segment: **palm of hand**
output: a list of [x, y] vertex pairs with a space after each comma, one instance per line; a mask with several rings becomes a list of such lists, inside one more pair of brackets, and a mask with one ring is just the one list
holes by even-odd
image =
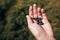
[[[45, 12], [44, 14], [44, 9], [37, 8], [37, 7], [35, 3], [32, 8], [32, 6], [30, 6], [29, 11], [29, 16], [27, 16], [28, 26], [28, 27], [32, 33], [36, 38], [37, 39], [41, 40], [39, 39], [44, 40], [44, 39], [47, 40], [46, 38], [54, 36], [53, 35], [53, 34], [50, 23], [49, 24], [47, 17]], [[42, 22], [45, 24], [41, 25], [38, 25], [35, 20], [31, 19], [32, 18], [36, 18], [37, 17], [42, 18]], [[32, 9], [33, 9], [33, 10], [32, 11]]]

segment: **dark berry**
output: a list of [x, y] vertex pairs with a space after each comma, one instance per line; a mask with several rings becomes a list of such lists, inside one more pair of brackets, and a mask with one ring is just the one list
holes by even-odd
[[37, 24], [42, 25], [43, 25], [43, 23], [41, 19], [39, 18], [32, 18], [37, 21]]

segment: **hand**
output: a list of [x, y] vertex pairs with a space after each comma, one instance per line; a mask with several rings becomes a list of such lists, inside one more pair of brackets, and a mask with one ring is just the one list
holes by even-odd
[[[48, 19], [45, 12], [44, 13], [44, 9], [42, 9], [39, 7], [37, 8], [36, 4], [33, 4], [33, 6], [30, 6], [29, 9], [29, 15], [25, 16], [27, 17], [28, 27], [37, 40], [55, 40], [54, 37], [52, 29], [50, 23], [49, 24]], [[38, 25], [36, 21], [34, 20], [33, 19], [33, 18], [37, 18], [37, 17], [41, 19], [43, 20], [41, 21], [45, 24], [41, 25]]]

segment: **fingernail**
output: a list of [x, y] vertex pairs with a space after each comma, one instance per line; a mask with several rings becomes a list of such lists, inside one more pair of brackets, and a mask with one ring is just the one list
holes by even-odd
[[32, 6], [29, 7], [32, 8]]
[[33, 4], [33, 6], [36, 6], [36, 4]]
[[41, 9], [41, 12], [44, 13], [44, 9]]
[[28, 15], [25, 16], [28, 17]]
[[40, 10], [40, 7], [38, 7], [38, 10]]

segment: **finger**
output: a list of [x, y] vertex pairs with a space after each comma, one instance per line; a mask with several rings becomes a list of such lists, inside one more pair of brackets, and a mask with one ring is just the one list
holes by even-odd
[[38, 12], [38, 18], [42, 18], [41, 9], [40, 7], [37, 8]]
[[33, 6], [33, 8], [34, 18], [38, 17], [37, 16], [37, 7], [35, 3]]
[[[45, 9], [41, 9], [42, 14], [43, 18], [43, 20], [42, 20], [44, 24], [45, 25], [41, 25], [48, 35], [51, 35], [49, 36], [53, 35], [52, 29], [50, 23], [49, 24], [48, 19], [44, 10]], [[45, 26], [45, 27], [44, 28], [44, 26]]]
[[43, 20], [48, 20], [45, 12], [44, 9], [41, 9], [41, 13], [42, 13]]
[[29, 25], [33, 23], [31, 18], [27, 15], [26, 17], [27, 19], [28, 25]]
[[32, 19], [33, 17], [33, 13], [32, 12], [33, 10], [31, 5], [29, 8], [29, 15]]

